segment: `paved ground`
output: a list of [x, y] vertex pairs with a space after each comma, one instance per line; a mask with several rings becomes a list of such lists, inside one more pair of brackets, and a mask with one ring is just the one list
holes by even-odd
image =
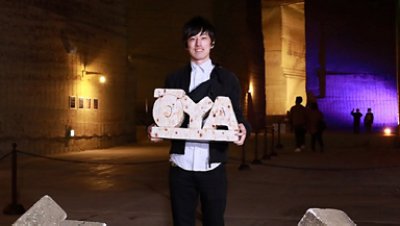
[[[400, 149], [396, 138], [377, 135], [357, 135], [342, 133], [327, 133], [326, 138], [327, 147], [324, 153], [307, 151], [294, 154], [291, 135], [283, 135], [280, 142], [285, 147], [276, 150], [279, 155], [267, 160], [263, 160], [261, 164], [250, 164], [254, 159], [254, 136], [246, 146], [246, 155], [250, 169], [246, 170], [237, 170], [241, 163], [241, 148], [234, 147], [230, 153], [230, 160], [227, 165], [229, 178], [228, 205], [226, 213], [226, 226], [283, 226], [296, 225], [309, 207], [342, 209], [359, 225], [371, 226], [384, 225], [400, 225]], [[156, 144], [141, 143], [107, 149], [52, 155], [47, 158], [40, 158], [19, 154], [19, 165], [18, 186], [19, 202], [27, 209], [44, 195], [49, 195], [66, 211], [70, 220], [82, 220], [103, 222], [109, 225], [166, 226], [171, 224], [167, 178], [168, 162], [168, 143]], [[0, 160], [0, 209], [11, 203], [10, 186], [10, 157]], [[0, 225], [11, 225], [19, 216], [0, 214]], [[258, 138], [259, 156], [264, 153], [263, 136]], [[201, 226], [201, 214], [198, 213], [198, 221]]]

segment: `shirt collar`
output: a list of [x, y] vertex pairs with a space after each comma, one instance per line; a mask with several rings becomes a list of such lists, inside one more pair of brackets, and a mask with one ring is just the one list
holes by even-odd
[[199, 65], [198, 65], [193, 62], [191, 62], [191, 67], [192, 71], [195, 70], [200, 69], [203, 73], [208, 72], [212, 72], [210, 71], [214, 68], [214, 64], [213, 66], [211, 59], [208, 59], [208, 60]]

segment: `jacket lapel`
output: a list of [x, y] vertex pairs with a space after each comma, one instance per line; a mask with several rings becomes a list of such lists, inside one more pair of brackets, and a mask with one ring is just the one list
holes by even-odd
[[184, 73], [183, 73], [184, 75], [182, 79], [182, 86], [179, 88], [181, 88], [186, 92], [184, 93], [189, 93], [190, 80], [191, 74], [191, 67], [189, 63], [184, 69]]

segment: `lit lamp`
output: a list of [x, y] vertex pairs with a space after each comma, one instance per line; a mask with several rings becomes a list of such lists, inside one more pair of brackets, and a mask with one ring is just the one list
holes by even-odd
[[254, 90], [253, 85], [253, 84], [250, 80], [248, 91], [248, 93], [251, 93], [249, 94], [253, 93], [253, 88]]
[[99, 78], [99, 82], [101, 83], [105, 83], [106, 81], [106, 77], [103, 75], [102, 74]]
[[69, 137], [74, 137], [75, 136], [75, 132], [74, 129], [70, 129], [69, 132]]
[[390, 136], [392, 132], [391, 128], [387, 127], [385, 128], [384, 128], [383, 132], [385, 136]]
[[105, 75], [101, 74], [103, 73], [98, 72], [94, 72], [83, 70], [82, 73], [82, 77], [84, 77], [90, 75], [98, 75], [99, 77], [99, 81], [100, 83], [104, 83], [106, 82], [106, 78]]
[[256, 125], [254, 119], [255, 119], [255, 115], [253, 102], [252, 97], [253, 87], [251, 83], [250, 82], [247, 96], [247, 117], [250, 122], [251, 125], [254, 126]]

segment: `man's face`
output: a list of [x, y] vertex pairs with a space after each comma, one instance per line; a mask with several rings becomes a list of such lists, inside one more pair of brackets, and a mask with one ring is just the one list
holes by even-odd
[[207, 31], [202, 33], [201, 32], [196, 35], [189, 37], [187, 41], [187, 49], [190, 55], [192, 61], [196, 63], [196, 64], [200, 64], [204, 62], [210, 58], [210, 52], [213, 47], [213, 44], [211, 43], [211, 39]]

